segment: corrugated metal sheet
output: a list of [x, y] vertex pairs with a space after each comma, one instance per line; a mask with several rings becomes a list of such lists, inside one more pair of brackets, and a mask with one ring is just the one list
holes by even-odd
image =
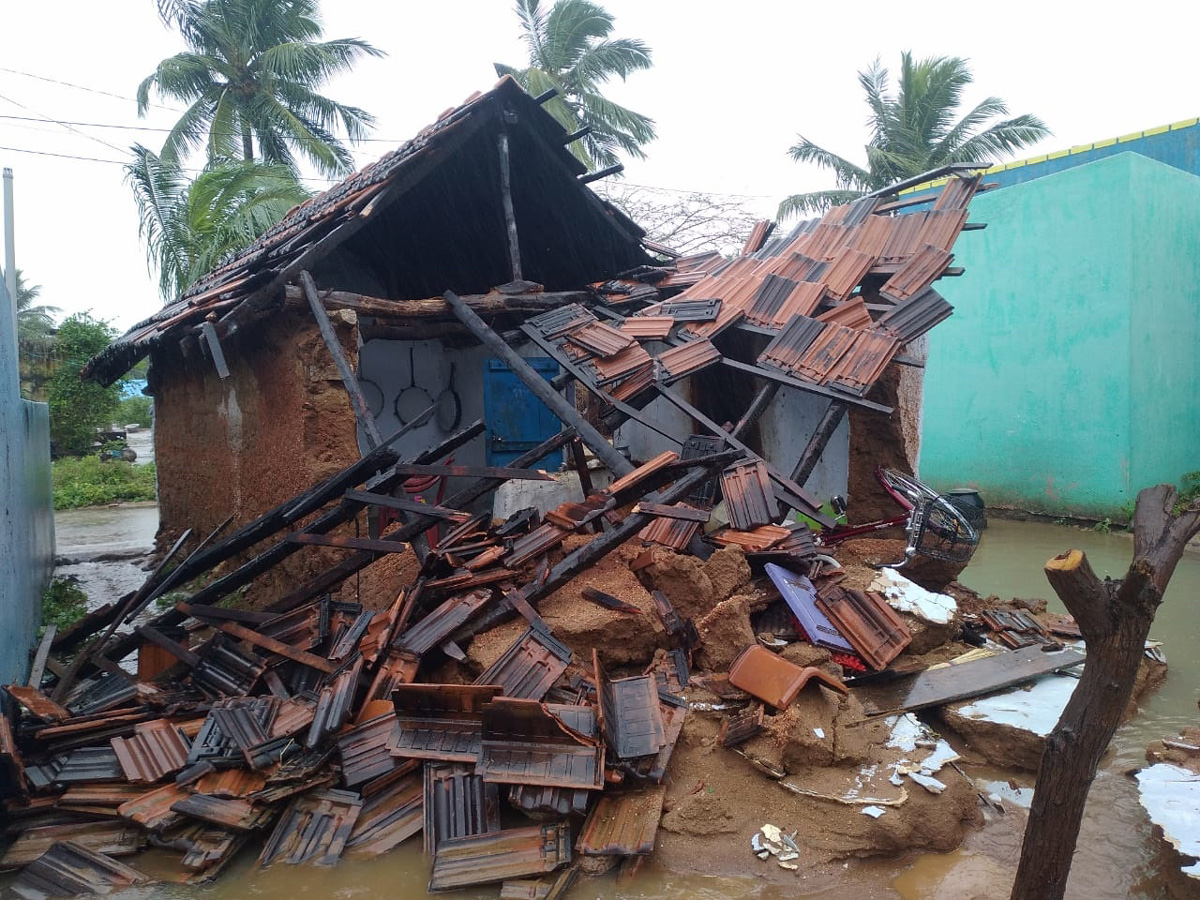
[[666, 792], [666, 785], [655, 785], [636, 791], [604, 794], [595, 805], [585, 822], [576, 844], [576, 850], [584, 855], [597, 856], [615, 855], [619, 856], [646, 855], [652, 853]]
[[848, 689], [837, 679], [817, 667], [799, 667], [767, 649], [756, 644], [744, 649], [730, 668], [729, 680], [732, 685], [756, 697], [777, 709], [786, 709], [810, 681], [814, 681], [840, 693], [848, 693]]
[[720, 483], [730, 523], [735, 529], [748, 530], [774, 522], [780, 514], [766, 465], [762, 460], [746, 460], [727, 467], [721, 474]]
[[505, 698], [497, 698], [483, 707], [483, 735], [477, 772], [487, 782], [598, 790], [603, 786], [604, 746], [584, 729], [589, 721], [594, 725], [591, 709]]
[[563, 823], [508, 830], [489, 834], [447, 839], [439, 844], [428, 889], [432, 891], [448, 890], [550, 872], [569, 862], [571, 858], [569, 826]]
[[173, 723], [164, 718], [150, 722], [137, 724], [134, 737], [112, 739], [111, 744], [127, 780], [134, 783], [152, 784], [181, 769], [186, 765], [190, 746], [187, 740]]
[[553, 684], [566, 669], [571, 659], [571, 650], [550, 635], [531, 627], [510, 646], [508, 650], [475, 680], [475, 685], [500, 685], [502, 696], [530, 700], [541, 700]]

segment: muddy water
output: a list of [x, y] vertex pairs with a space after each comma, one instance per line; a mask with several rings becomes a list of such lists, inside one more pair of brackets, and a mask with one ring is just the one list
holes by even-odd
[[[1196, 721], [1200, 658], [1194, 652], [1200, 629], [1194, 610], [1200, 591], [1200, 557], [1188, 556], [1178, 568], [1152, 635], [1163, 640], [1171, 667], [1167, 682], [1145, 705], [1141, 714], [1118, 734], [1114, 747], [1095, 783], [1068, 894], [1074, 900], [1106, 900], [1186, 896], [1172, 870], [1176, 863], [1153, 835], [1125, 771], [1140, 764], [1146, 743]], [[1019, 853], [1023, 816], [1014, 812], [996, 817], [954, 854], [926, 854], [915, 859], [849, 863], [844, 886], [818, 893], [806, 892], [799, 877], [796, 890], [781, 891], [752, 877], [716, 879], [663, 871], [651, 866], [628, 885], [618, 885], [613, 876], [580, 880], [570, 894], [572, 900], [717, 900], [724, 897], [781, 900], [785, 897], [932, 900], [1004, 897]], [[429, 866], [417, 840], [374, 860], [345, 863], [330, 869], [278, 865], [262, 873], [254, 869], [254, 854], [246, 851], [216, 883], [199, 889], [163, 884], [121, 893], [137, 900], [229, 900], [246, 897], [274, 900], [400, 898], [424, 896]], [[1039, 524], [994, 521], [964, 581], [981, 592], [1004, 596], [1045, 597], [1051, 594], [1040, 571], [1049, 557], [1070, 547], [1085, 549], [1098, 573], [1122, 574], [1131, 554], [1130, 538]], [[987, 791], [1006, 789], [1009, 773], [973, 771]], [[451, 895], [471, 900], [497, 897], [495, 885]], [[151, 860], [140, 856], [135, 865], [157, 875]], [[754, 872], [747, 847], [747, 876]], [[1022, 778], [1016, 787], [1028, 786], [1030, 778]]]
[[[1118, 732], [1092, 788], [1067, 893], [1074, 900], [1115, 900], [1127, 897], [1150, 898], [1198, 896], [1200, 890], [1177, 874], [1178, 858], [1163, 849], [1137, 799], [1134, 782], [1125, 773], [1144, 764], [1144, 749], [1150, 741], [1173, 734], [1198, 721], [1197, 699], [1200, 695], [1200, 656], [1195, 652], [1200, 635], [1197, 604], [1200, 599], [1200, 555], [1189, 552], [1178, 565], [1150, 636], [1161, 641], [1170, 665], [1166, 683], [1143, 702], [1138, 715]], [[1046, 559], [1073, 547], [1085, 551], [1098, 575], [1118, 577], [1126, 571], [1132, 552], [1132, 539], [1126, 534], [1106, 534], [1040, 523], [1021, 523], [993, 520], [976, 555], [961, 580], [979, 592], [1003, 597], [1054, 598], [1041, 571]], [[905, 900], [968, 900], [973, 897], [1005, 897], [1020, 850], [1022, 818], [1010, 815], [1007, 821], [994, 821], [953, 854], [922, 856], [896, 879], [893, 886]], [[1055, 597], [1050, 608], [1065, 612]], [[1033, 779], [1022, 776], [1017, 784], [1030, 785]]]

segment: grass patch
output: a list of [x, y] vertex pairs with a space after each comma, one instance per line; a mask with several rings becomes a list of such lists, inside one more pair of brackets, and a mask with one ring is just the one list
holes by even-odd
[[75, 577], [55, 577], [42, 595], [42, 620], [43, 628], [53, 624], [57, 626], [59, 631], [63, 631], [76, 623], [87, 611], [87, 595], [79, 586]]
[[120, 501], [143, 501], [156, 499], [156, 477], [153, 463], [139, 466], [120, 460], [101, 461], [97, 456], [59, 458], [52, 463], [53, 497], [55, 509], [71, 509], [112, 503]]

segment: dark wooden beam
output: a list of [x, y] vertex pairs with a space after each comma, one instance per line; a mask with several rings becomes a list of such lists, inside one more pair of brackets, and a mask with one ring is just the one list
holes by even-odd
[[778, 382], [770, 381], [761, 386], [746, 411], [735, 425], [731, 433], [736, 438], [740, 439], [762, 415], [771, 403], [781, 386]]
[[459, 320], [490, 350], [505, 363], [508, 367], [550, 411], [564, 423], [570, 425], [598, 458], [617, 476], [631, 472], [634, 467], [588, 422], [530, 366], [528, 362], [499, 337], [483, 320], [452, 291], [447, 290], [444, 295]]
[[318, 295], [314, 281], [308, 271], [301, 271], [299, 277], [301, 285], [322, 337], [337, 367], [360, 429], [365, 435], [372, 450], [382, 445], [382, 438], [375, 420], [361, 391], [358, 380], [346, 357], [331, 321]]
[[871, 411], [889, 414], [894, 410], [890, 407], [849, 394], [833, 390], [827, 387], [803, 381], [767, 367], [748, 364], [724, 356], [719, 364], [771, 381], [831, 400], [838, 400]]
[[508, 133], [502, 128], [498, 136], [498, 148], [500, 168], [500, 182], [501, 196], [506, 228], [511, 272], [513, 281], [523, 280], [519, 242], [511, 189], [511, 172]]
[[358, 550], [368, 550], [379, 553], [400, 553], [410, 549], [408, 544], [390, 541], [339, 535], [321, 534], [312, 534], [301, 532], [287, 534], [285, 540], [297, 544], [321, 546]]
[[376, 506], [458, 522], [462, 522], [470, 519], [470, 514], [429, 504], [387, 495], [354, 490], [349, 490], [344, 495], [347, 499], [360, 501], [369, 506]]
[[[334, 589], [345, 580], [380, 558], [379, 554], [369, 551], [363, 551], [351, 556], [312, 579], [270, 606], [273, 612], [286, 612]], [[563, 446], [575, 436], [574, 429], [568, 428], [512, 461], [512, 468], [532, 465]], [[448, 508], [461, 508], [503, 484], [503, 479], [485, 478], [465, 488], [443, 501], [442, 505]], [[437, 524], [437, 520], [431, 517], [420, 516], [412, 522], [399, 527], [382, 536], [384, 540], [406, 542], [422, 530]]]
[[791, 476], [792, 480], [801, 485], [805, 484], [819, 461], [829, 441], [846, 414], [847, 405], [833, 400], [823, 414], [794, 468]]
[[579, 176], [577, 180], [581, 184], [588, 184], [619, 173], [624, 170], [624, 165], [620, 162], [609, 167]]
[[452, 477], [469, 477], [490, 478], [506, 480], [522, 480], [553, 481], [554, 477], [541, 470], [520, 468], [454, 465], [423, 465], [399, 463], [392, 468], [398, 473], [408, 476], [425, 476], [432, 475]]

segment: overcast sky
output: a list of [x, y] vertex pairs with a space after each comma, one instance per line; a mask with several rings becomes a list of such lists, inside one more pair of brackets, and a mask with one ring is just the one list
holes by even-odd
[[[977, 80], [971, 102], [993, 93], [1007, 100], [1012, 112], [1038, 114], [1055, 133], [1029, 156], [1196, 116], [1194, 29], [1179, 18], [1186, 5], [1149, 0], [1133, 8], [1014, 2], [985, 8], [913, 3], [708, 2], [704, 0], [607, 0], [620, 36], [642, 37], [652, 47], [655, 66], [611, 87], [610, 97], [656, 119], [659, 139], [647, 147], [648, 160], [627, 163], [626, 181], [662, 188], [742, 195], [750, 208], [767, 215], [787, 193], [832, 187], [828, 174], [791, 162], [786, 153], [798, 131], [834, 151], [861, 162], [867, 112], [855, 74], [879, 54], [895, 70], [900, 51], [968, 57]], [[139, 82], [184, 45], [158, 19], [154, 0], [25, 0], [0, 5], [0, 161], [16, 173], [17, 261], [29, 281], [43, 286], [43, 301], [71, 312], [89, 309], [123, 330], [161, 305], [138, 238], [136, 210], [120, 164], [136, 140], [158, 150], [164, 133], [130, 128], [167, 128], [179, 110], [160, 107], [139, 121], [132, 98]], [[374, 0], [325, 0], [326, 37], [361, 36], [389, 54], [383, 60], [368, 60], [325, 90], [334, 98], [363, 107], [378, 117], [375, 139], [354, 149], [362, 165], [409, 138], [443, 110], [496, 82], [492, 62], [523, 63], [523, 47], [510, 0], [444, 0], [434, 3]], [[117, 126], [57, 125], [43, 119]], [[36, 155], [17, 149], [104, 161]]]

